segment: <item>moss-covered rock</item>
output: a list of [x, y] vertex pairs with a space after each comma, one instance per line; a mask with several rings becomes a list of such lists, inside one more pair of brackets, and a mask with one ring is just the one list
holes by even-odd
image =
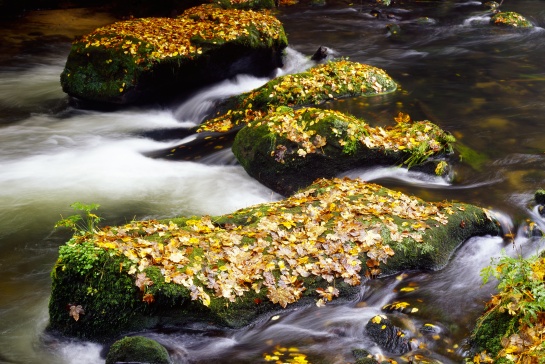
[[61, 78], [62, 89], [70, 95], [84, 100], [102, 103], [125, 104], [143, 100], [147, 101], [186, 91], [243, 72], [264, 76], [282, 64], [281, 53], [287, 45], [287, 40], [281, 23], [275, 17], [260, 12], [224, 9], [214, 5], [202, 5], [187, 10], [177, 18], [141, 18], [118, 22], [95, 30], [74, 42]]
[[117, 341], [111, 346], [106, 359], [106, 364], [115, 364], [120, 362], [125, 363], [136, 363], [159, 364], [169, 364], [171, 363], [169, 355], [166, 349], [159, 343], [151, 339], [140, 336], [134, 336], [130, 337], [126, 337]]
[[[240, 163], [250, 175], [277, 192], [287, 195], [310, 184], [317, 178], [330, 178], [350, 169], [363, 166], [386, 165], [399, 165], [404, 164], [410, 167], [423, 163], [430, 157], [451, 153], [454, 137], [428, 121], [412, 122], [407, 115], [400, 114], [396, 119], [396, 125], [386, 128], [369, 126], [365, 121], [337, 111], [309, 108], [294, 110], [288, 107], [281, 107], [263, 118], [252, 122], [238, 132], [232, 150]], [[443, 174], [443, 166], [436, 171]]]
[[542, 363], [545, 356], [545, 342], [544, 338], [545, 330], [545, 285], [544, 281], [545, 271], [545, 258], [542, 253], [528, 257], [511, 257], [504, 255], [494, 262], [493, 266], [486, 267], [483, 271], [483, 277], [486, 281], [491, 276], [498, 280], [498, 291], [486, 305], [486, 311], [479, 319], [472, 335], [474, 362], [515, 363]]
[[312, 186], [282, 201], [253, 206], [224, 216], [184, 218], [161, 221], [137, 221], [123, 226], [106, 228], [98, 232], [77, 236], [60, 248], [59, 259], [52, 272], [53, 286], [50, 302], [50, 328], [69, 335], [97, 339], [118, 336], [120, 332], [157, 326], [174, 326], [196, 321], [239, 327], [248, 324], [261, 315], [283, 308], [314, 302], [320, 306], [337, 297], [348, 297], [359, 291], [357, 287], [365, 277], [395, 273], [405, 269], [436, 269], [444, 266], [455, 249], [464, 241], [474, 235], [498, 233], [498, 226], [488, 216], [486, 211], [471, 205], [455, 203], [429, 203], [377, 185], [349, 179], [318, 180]]
[[217, 150], [231, 147], [234, 139], [239, 130], [251, 121], [265, 117], [269, 112], [273, 112], [280, 106], [298, 107], [317, 105], [332, 99], [355, 96], [373, 96], [395, 91], [397, 87], [396, 83], [382, 70], [372, 66], [343, 60], [338, 60], [315, 66], [306, 72], [278, 77], [259, 88], [247, 93], [229, 98], [221, 106], [217, 116], [205, 121], [194, 130], [200, 134], [191, 142], [149, 154], [151, 157], [175, 160], [189, 160], [198, 159]]
[[242, 126], [253, 120], [261, 118], [271, 111], [280, 106], [299, 107], [317, 105], [332, 99], [355, 96], [371, 96], [390, 93], [397, 89], [397, 85], [386, 72], [376, 67], [346, 60], [340, 60], [317, 65], [302, 73], [286, 75], [273, 79], [261, 87], [250, 92], [235, 96], [226, 101], [223, 108], [226, 112], [201, 124], [198, 131], [226, 132], [238, 126]]
[[515, 12], [498, 12], [492, 16], [490, 22], [494, 25], [514, 27], [521, 28], [528, 28], [533, 27], [533, 24], [521, 15]]
[[491, 313], [481, 318], [477, 327], [474, 331], [472, 337], [473, 350], [476, 352], [476, 356], [484, 355], [480, 353], [485, 353], [490, 358], [495, 358], [499, 352], [503, 349], [501, 342], [502, 339], [513, 326], [517, 322], [507, 313], [491, 312]]

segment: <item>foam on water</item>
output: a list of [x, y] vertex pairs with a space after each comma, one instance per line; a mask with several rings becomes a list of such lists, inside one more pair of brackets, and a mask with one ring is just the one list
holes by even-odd
[[[255, 89], [263, 85], [271, 79], [262, 76], [261, 78], [242, 74], [232, 78], [218, 83], [198, 91], [187, 100], [177, 107], [174, 113], [175, 118], [179, 120], [192, 122], [197, 124], [201, 122], [219, 101], [227, 98], [231, 96], [238, 95]], [[291, 48], [285, 49], [284, 66], [274, 71], [274, 77], [302, 71], [316, 64], [301, 53]]]
[[144, 152], [166, 148], [171, 144], [138, 137], [141, 131], [156, 128], [173, 128], [181, 125], [169, 111], [147, 111], [129, 111], [109, 113], [87, 112], [78, 112], [68, 118], [61, 119], [47, 115], [36, 115], [21, 123], [5, 127], [0, 134], [0, 169], [0, 220], [2, 224], [2, 233], [22, 228], [29, 210], [42, 210], [42, 215], [57, 216], [75, 201], [98, 203], [108, 209], [120, 208], [124, 205], [140, 205], [138, 210], [149, 216], [174, 216], [182, 214], [222, 214], [249, 205], [276, 199], [275, 194], [248, 176], [240, 166], [213, 166], [190, 162], [173, 162], [145, 157]]

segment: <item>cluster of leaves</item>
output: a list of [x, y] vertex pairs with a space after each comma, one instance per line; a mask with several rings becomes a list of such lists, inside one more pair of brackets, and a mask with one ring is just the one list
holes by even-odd
[[[400, 113], [395, 119], [396, 125], [392, 127], [372, 127], [359, 118], [336, 111], [311, 108], [306, 108], [295, 110], [288, 107], [279, 107], [275, 113], [270, 113], [265, 117], [248, 124], [248, 128], [266, 126], [273, 137], [281, 137], [299, 145], [293, 152], [303, 158], [310, 153], [315, 153], [328, 144], [327, 136], [335, 138], [334, 143], [343, 147], [345, 153], [351, 154], [363, 146], [372, 149], [382, 148], [396, 152], [401, 151], [409, 155], [404, 162], [409, 168], [414, 165], [419, 164], [430, 157], [442, 153], [451, 153], [454, 137], [429, 121], [412, 122], [409, 115]], [[283, 163], [288, 149], [282, 145], [278, 145], [270, 153], [278, 162]], [[325, 133], [319, 134], [325, 128], [330, 129]], [[445, 166], [441, 166], [439, 172], [442, 172]]]
[[[504, 255], [493, 265], [482, 270], [483, 281], [486, 283], [491, 276], [499, 280], [498, 289], [499, 293], [493, 296], [488, 303], [488, 311], [479, 319], [479, 326], [490, 315], [495, 313], [511, 315], [508, 328], [500, 342], [502, 347], [496, 355], [496, 360], [503, 358], [513, 362], [522, 363], [539, 363], [545, 355], [545, 257], [535, 256], [525, 259], [521, 257], [509, 257]], [[486, 362], [488, 358], [482, 353], [475, 355], [474, 362]]]
[[153, 283], [143, 275], [148, 267], [154, 266], [159, 268], [165, 281], [181, 285], [187, 289], [192, 299], [210, 305], [211, 295], [233, 302], [251, 289], [257, 293], [265, 289], [268, 299], [284, 307], [298, 300], [306, 289], [306, 277], [322, 278], [330, 286], [316, 290], [319, 306], [340, 293], [333, 285], [338, 278], [350, 285], [360, 284], [363, 263], [370, 275], [380, 274], [379, 266], [395, 253], [388, 243], [422, 242], [424, 233], [431, 225], [448, 224], [448, 216], [454, 213], [452, 205], [444, 203], [432, 204], [382, 187], [357, 180], [336, 179], [318, 181], [310, 187], [282, 201], [260, 205], [237, 211], [220, 221], [209, 217], [167, 222], [149, 221], [133, 222], [120, 227], [105, 228], [88, 238], [95, 246], [126, 257], [130, 260], [129, 274], [138, 275], [137, 284], [142, 288]]
[[418, 307], [414, 307], [409, 309], [410, 303], [403, 301], [396, 301], [389, 304], [384, 305], [382, 308], [383, 310], [394, 311], [398, 311], [402, 312], [406, 310], [409, 313], [415, 313], [419, 311]]
[[205, 131], [226, 132], [239, 125], [244, 125], [251, 121], [261, 118], [271, 111], [275, 110], [279, 106], [290, 106], [317, 105], [331, 99], [343, 97], [381, 94], [394, 91], [397, 87], [396, 83], [382, 70], [372, 66], [345, 60], [340, 60], [318, 65], [302, 73], [287, 75], [276, 78], [259, 88], [236, 97], [235, 107], [227, 113], [207, 121], [200, 125], [198, 131]]
[[532, 23], [528, 21], [525, 17], [515, 12], [499, 12], [491, 18], [491, 23], [497, 25], [501, 25], [508, 26], [525, 28], [532, 27]]
[[299, 0], [279, 0], [279, 6], [290, 6], [295, 5], [299, 3]]
[[310, 364], [305, 354], [300, 352], [298, 348], [294, 347], [286, 348], [288, 347], [277, 346], [271, 355], [266, 353], [262, 356], [266, 362], [273, 362], [276, 364]]
[[203, 47], [207, 45], [215, 45], [235, 41], [245, 44], [254, 44], [256, 38], [260, 41], [285, 37], [282, 25], [276, 18], [265, 13], [252, 11], [245, 11], [234, 9], [223, 9], [211, 4], [207, 4], [188, 9], [183, 14], [176, 18], [141, 18], [122, 21], [97, 29], [81, 38], [75, 42], [84, 45], [84, 52], [96, 48], [115, 49], [133, 57], [136, 64], [147, 65], [159, 60], [174, 57], [183, 57], [191, 59], [203, 53]]

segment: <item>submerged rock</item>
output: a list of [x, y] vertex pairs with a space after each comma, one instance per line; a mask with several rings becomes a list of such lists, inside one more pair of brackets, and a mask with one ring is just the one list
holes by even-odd
[[513, 27], [524, 28], [528, 28], [533, 27], [533, 24], [520, 14], [513, 12], [498, 12], [492, 16], [490, 22], [494, 25], [506, 26]]
[[[312, 183], [316, 178], [330, 178], [356, 167], [383, 165], [406, 165], [410, 167], [421, 164], [431, 157], [451, 153], [454, 137], [428, 121], [412, 122], [407, 115], [400, 114], [396, 119], [396, 125], [386, 128], [369, 126], [365, 121], [337, 111], [312, 108], [305, 108], [296, 110], [286, 107], [282, 107], [262, 118], [252, 122], [238, 132], [232, 147], [233, 153], [249, 175], [280, 194], [287, 195]], [[442, 174], [444, 165], [437, 169], [438, 174]]]
[[535, 192], [534, 197], [535, 202], [539, 205], [545, 205], [545, 189], [540, 189]]
[[318, 62], [328, 58], [331, 54], [331, 50], [328, 48], [324, 46], [320, 46], [310, 59], [317, 62]]
[[395, 355], [403, 355], [411, 350], [411, 346], [409, 340], [400, 328], [396, 327], [385, 315], [377, 315], [369, 320], [365, 328], [367, 334], [383, 349]]
[[374, 358], [372, 354], [371, 354], [367, 351], [363, 349], [354, 349], [353, 348], [352, 353], [356, 359], [356, 360], [354, 364], [379, 364], [379, 362]]
[[[314, 303], [320, 306], [338, 297], [348, 297], [359, 292], [357, 286], [368, 277], [414, 269], [438, 269], [443, 267], [460, 244], [472, 236], [499, 233], [499, 227], [482, 208], [460, 203], [429, 203], [377, 185], [349, 179], [318, 180], [312, 186], [282, 201], [257, 205], [218, 217], [179, 218], [161, 221], [140, 221], [75, 236], [59, 249], [59, 258], [52, 272], [52, 292], [49, 305], [50, 329], [68, 335], [99, 340], [115, 337], [124, 332], [156, 327], [175, 327], [196, 321], [233, 327], [241, 327], [266, 314], [296, 305]], [[77, 318], [68, 307], [79, 307]]]
[[212, 5], [202, 5], [187, 10], [177, 18], [141, 18], [118, 22], [95, 30], [74, 42], [61, 77], [62, 89], [71, 96], [87, 101], [110, 104], [128, 104], [140, 101], [150, 101], [192, 90], [203, 85], [233, 76], [241, 72], [259, 75], [267, 75], [282, 64], [281, 53], [288, 43], [281, 22], [272, 16], [257, 12], [222, 8]]
[[151, 339], [140, 336], [132, 336], [130, 337], [126, 337], [115, 342], [111, 347], [106, 358], [106, 364], [129, 363], [162, 364], [171, 364], [168, 352], [161, 344]]

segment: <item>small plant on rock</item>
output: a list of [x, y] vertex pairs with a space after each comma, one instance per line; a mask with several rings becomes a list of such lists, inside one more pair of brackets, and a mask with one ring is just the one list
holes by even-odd
[[[545, 353], [545, 282], [545, 258], [541, 255], [535, 255], [528, 258], [504, 255], [491, 266], [484, 268], [482, 272], [483, 282], [486, 283], [491, 276], [499, 280], [498, 292], [488, 303], [488, 310], [479, 320], [474, 336], [479, 342], [479, 332], [485, 330], [487, 325], [497, 326], [498, 317], [504, 317], [507, 321], [502, 332], [497, 332], [498, 336], [479, 346], [486, 346], [495, 341], [494, 348], [487, 347], [496, 358], [497, 362], [540, 363]], [[491, 323], [489, 318], [495, 318], [496, 323]], [[478, 362], [479, 360], [474, 360], [481, 354], [477, 354], [473, 361]]]
[[71, 215], [65, 218], [63, 218], [55, 224], [55, 228], [64, 227], [71, 229], [76, 236], [84, 236], [88, 234], [96, 233], [98, 229], [98, 224], [103, 219], [92, 212], [92, 211], [97, 210], [100, 205], [96, 204], [85, 204], [78, 202], [74, 202], [71, 206], [78, 214]]

